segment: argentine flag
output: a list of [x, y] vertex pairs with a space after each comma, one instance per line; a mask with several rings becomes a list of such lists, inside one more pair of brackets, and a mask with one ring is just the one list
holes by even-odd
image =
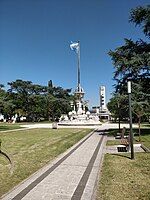
[[71, 50], [77, 51], [75, 52], [78, 53], [79, 51], [79, 42], [73, 42], [75, 43], [71, 43], [70, 46]]

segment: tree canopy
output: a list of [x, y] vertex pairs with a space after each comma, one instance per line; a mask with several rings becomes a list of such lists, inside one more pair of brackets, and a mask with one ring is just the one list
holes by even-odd
[[[110, 55], [114, 66], [114, 79], [116, 83], [115, 86], [115, 90], [114, 97], [110, 101], [108, 105], [114, 104], [114, 100], [118, 94], [123, 95], [127, 94], [127, 82], [130, 78], [132, 81], [132, 97], [133, 111], [138, 118], [150, 112], [150, 106], [149, 108], [150, 102], [150, 45], [149, 41], [150, 35], [150, 6], [142, 7], [141, 6], [131, 10], [129, 21], [135, 24], [135, 26], [138, 26], [142, 27], [143, 33], [147, 37], [146, 42], [140, 39], [136, 41], [129, 39], [125, 38], [125, 43], [121, 46], [116, 48], [114, 51], [110, 50], [108, 54]], [[112, 110], [113, 114], [116, 111]], [[117, 105], [117, 101], [116, 102]]]
[[37, 121], [41, 119], [42, 118], [50, 120], [57, 120], [61, 115], [62, 114], [67, 114], [70, 110], [71, 109], [70, 104], [70, 100], [72, 100], [71, 89], [64, 89], [60, 87], [53, 86], [52, 81], [48, 81], [48, 86], [43, 86], [35, 84], [34, 84], [30, 81], [26, 81], [18, 79], [18, 80], [7, 83], [10, 88], [6, 91], [3, 89], [3, 85], [0, 85], [0, 113], [4, 114], [6, 117], [11, 117], [16, 113], [20, 116], [26, 116], [28, 121]]

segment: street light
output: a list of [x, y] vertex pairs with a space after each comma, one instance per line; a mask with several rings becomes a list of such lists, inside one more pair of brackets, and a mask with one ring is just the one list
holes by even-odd
[[129, 102], [129, 112], [130, 126], [130, 134], [129, 138], [130, 136], [130, 140], [131, 154], [131, 159], [134, 159], [134, 152], [133, 143], [133, 139], [132, 124], [132, 117], [131, 102], [131, 80], [128, 80], [127, 85], [128, 90]]

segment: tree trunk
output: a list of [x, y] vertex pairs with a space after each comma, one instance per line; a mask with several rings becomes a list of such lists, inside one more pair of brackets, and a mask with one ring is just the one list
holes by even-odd
[[141, 131], [140, 127], [141, 123], [141, 117], [139, 115], [138, 119], [138, 123], [139, 135], [139, 141], [141, 141]]
[[120, 105], [118, 106], [119, 110], [119, 133], [121, 133], [120, 120], [121, 122], [120, 118], [121, 114], [120, 116]]
[[120, 120], [120, 115], [119, 118], [119, 133], [121, 133]]

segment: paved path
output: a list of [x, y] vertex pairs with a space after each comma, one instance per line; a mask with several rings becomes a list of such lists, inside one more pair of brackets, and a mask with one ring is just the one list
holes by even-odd
[[70, 200], [89, 200], [94, 199], [95, 189], [96, 184], [102, 157], [103, 157], [103, 147], [106, 140], [106, 136], [101, 135], [100, 131], [96, 131], [91, 133], [85, 138], [84, 138], [78, 143], [69, 150], [60, 156], [50, 164], [46, 166], [33, 175], [17, 187], [11, 192], [1, 199], [6, 200], [21, 200], [19, 199], [26, 200]]
[[[118, 128], [118, 123], [104, 123], [101, 125], [93, 125], [89, 126], [85, 125], [87, 126], [84, 125], [80, 126], [82, 125], [78, 126], [63, 126], [58, 125], [58, 128], [90, 128], [102, 130], [112, 129], [115, 128], [115, 129]], [[21, 127], [30, 129], [35, 128], [52, 128], [52, 123], [47, 123], [39, 124], [41, 123], [36, 123], [34, 124], [29, 124], [21, 125]], [[124, 127], [129, 128], [129, 124], [127, 122], [126, 124], [122, 124], [120, 125], [122, 129]], [[133, 128], [137, 127], [137, 124], [133, 124]]]

